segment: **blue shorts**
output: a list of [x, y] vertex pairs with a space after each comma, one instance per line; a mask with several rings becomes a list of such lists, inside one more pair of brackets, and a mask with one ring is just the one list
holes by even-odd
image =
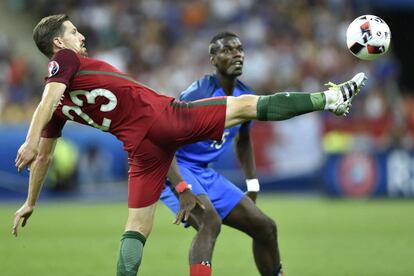
[[[211, 168], [205, 168], [192, 165], [183, 164], [179, 164], [180, 172], [185, 181], [192, 186], [192, 192], [197, 195], [206, 194], [209, 198], [221, 218], [221, 219], [225, 218], [240, 201], [244, 197], [244, 193], [237, 187], [234, 184]], [[163, 191], [160, 198], [163, 202], [172, 212], [177, 213], [179, 209], [179, 201], [175, 194], [171, 190], [170, 186], [166, 186]]]

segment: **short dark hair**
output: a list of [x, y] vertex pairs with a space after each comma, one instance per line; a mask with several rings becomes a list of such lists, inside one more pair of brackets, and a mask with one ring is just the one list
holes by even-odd
[[37, 24], [33, 30], [33, 38], [38, 48], [43, 54], [49, 58], [53, 57], [53, 43], [52, 45], [53, 39], [57, 36], [62, 35], [64, 31], [63, 27], [63, 23], [69, 20], [69, 17], [65, 14], [55, 14], [57, 15], [52, 15], [42, 18], [38, 24]]
[[211, 55], [215, 55], [217, 52], [219, 48], [219, 46], [217, 43], [217, 41], [221, 39], [230, 37], [234, 37], [238, 38], [238, 34], [237, 36], [235, 33], [227, 31], [223, 32], [221, 32], [215, 35], [211, 40], [209, 46], [209, 54]]

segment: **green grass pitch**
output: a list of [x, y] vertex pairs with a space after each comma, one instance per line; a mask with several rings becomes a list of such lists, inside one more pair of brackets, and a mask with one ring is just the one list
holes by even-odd
[[[414, 201], [377, 199], [373, 200], [337, 200], [313, 197], [261, 195], [257, 205], [278, 222], [279, 240], [284, 268], [286, 276], [299, 276], [382, 275], [405, 276], [414, 275]], [[71, 275], [94, 276], [115, 275], [115, 265], [117, 258], [119, 241], [127, 215], [127, 208], [125, 203], [87, 203], [66, 201], [59, 203], [51, 203], [41, 202], [26, 227], [21, 228], [17, 239], [11, 236], [11, 225], [14, 211], [19, 207], [21, 202], [0, 205], [0, 275], [9, 276], [67, 276]], [[153, 232], [146, 245], [139, 276], [184, 276], [188, 274], [187, 258], [189, 245], [195, 231], [172, 225], [173, 217], [165, 207], [159, 204]], [[251, 252], [251, 241], [246, 235], [224, 226], [217, 242], [213, 262], [213, 275], [222, 276], [243, 276], [258, 275]]]

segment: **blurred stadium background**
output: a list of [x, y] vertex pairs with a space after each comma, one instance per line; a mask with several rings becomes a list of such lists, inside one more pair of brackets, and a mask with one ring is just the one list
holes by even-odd
[[[119, 238], [126, 215], [126, 189], [127, 163], [119, 142], [113, 138], [90, 128], [69, 124], [57, 148], [55, 158], [42, 194], [43, 203], [17, 242], [9, 233], [13, 212], [23, 202], [27, 188], [27, 173], [18, 175], [13, 165], [16, 151], [24, 140], [30, 118], [41, 96], [47, 61], [37, 50], [31, 38], [32, 29], [41, 17], [54, 13], [67, 13], [78, 28], [86, 37], [90, 56], [105, 60], [159, 91], [175, 97], [194, 80], [212, 71], [207, 54], [209, 39], [219, 31], [230, 30], [239, 34], [245, 47], [246, 60], [242, 79], [260, 94], [282, 91], [320, 91], [324, 82], [342, 82], [361, 70], [369, 76], [366, 87], [347, 118], [334, 117], [328, 113], [308, 114], [284, 122], [270, 123], [255, 123], [253, 129], [257, 166], [265, 196], [259, 200], [259, 206], [279, 222], [281, 250], [287, 275], [414, 275], [414, 265], [408, 259], [414, 248], [414, 202], [414, 102], [413, 53], [414, 38], [409, 28], [414, 25], [414, 0], [343, 1], [339, 0], [278, 1], [230, 0], [142, 0], [99, 1], [95, 0], [0, 0], [0, 184], [1, 216], [0, 245], [2, 275], [112, 275]], [[162, 206], [158, 212], [156, 225], [145, 252], [141, 275], [185, 275], [187, 251], [192, 234], [171, 225], [172, 218]], [[346, 50], [345, 33], [347, 25], [356, 17], [363, 14], [376, 14], [387, 22], [392, 32], [391, 50], [388, 54], [372, 62], [359, 61]], [[213, 263], [217, 275], [256, 275], [250, 249], [249, 239], [223, 228]], [[216, 168], [242, 187], [244, 181], [233, 153], [229, 152], [215, 164]], [[56, 251], [65, 251], [59, 258]]]

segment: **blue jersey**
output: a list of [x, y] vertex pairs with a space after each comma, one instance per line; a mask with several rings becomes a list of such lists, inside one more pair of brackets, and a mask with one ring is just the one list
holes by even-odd
[[[195, 143], [182, 146], [176, 153], [176, 158], [179, 163], [191, 163], [204, 166], [216, 160], [232, 143], [232, 139], [234, 138], [241, 127], [250, 127], [251, 122], [248, 122], [241, 125], [237, 125], [233, 127], [224, 130], [221, 141], [210, 140], [206, 140]], [[226, 96], [226, 95], [222, 87], [220, 86], [219, 81], [215, 75], [206, 75], [192, 84], [184, 91], [180, 94], [180, 100], [185, 101], [191, 101], [220, 96]], [[238, 79], [233, 91], [233, 96], [237, 97], [238, 96], [248, 94], [254, 94], [253, 90], [246, 86], [240, 81]]]
[[[249, 128], [252, 122], [247, 122], [224, 130], [222, 141], [206, 140], [183, 146], [177, 150], [176, 156], [180, 172], [184, 180], [191, 184], [193, 193], [197, 195], [204, 194], [208, 196], [217, 212], [222, 220], [226, 217], [240, 201], [245, 195], [241, 190], [228, 180], [213, 169], [206, 166], [216, 160], [231, 144], [233, 139], [237, 134], [241, 127]], [[217, 77], [213, 75], [207, 75], [195, 82], [186, 90], [181, 93], [180, 100], [185, 101], [191, 101], [220, 96], [226, 96], [218, 81]], [[179, 210], [180, 204], [174, 192], [167, 186], [163, 191], [160, 197], [164, 204], [175, 213]], [[236, 86], [233, 91], [233, 96], [238, 96], [246, 94], [255, 94], [252, 90], [241, 82], [237, 80]]]

